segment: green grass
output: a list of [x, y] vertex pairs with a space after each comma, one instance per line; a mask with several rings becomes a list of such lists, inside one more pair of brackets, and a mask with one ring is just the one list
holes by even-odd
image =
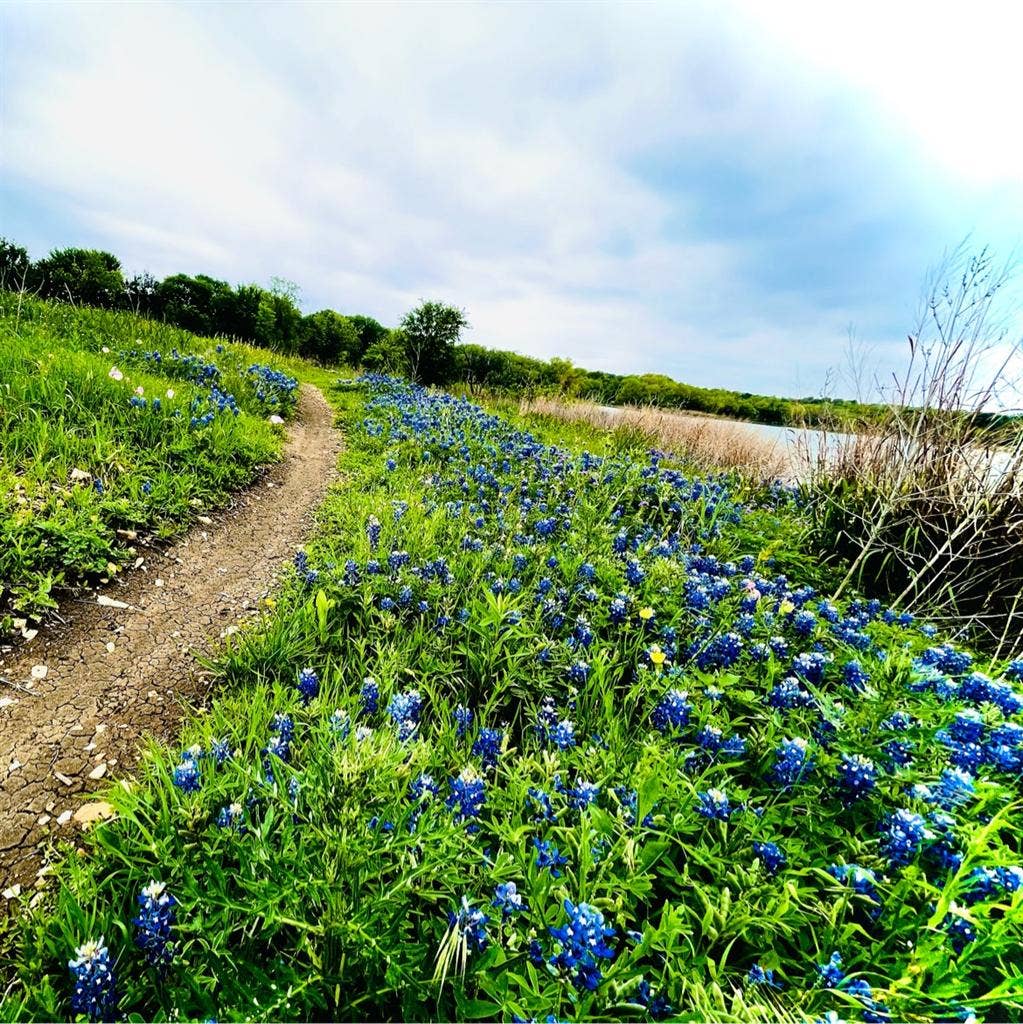
[[[285, 390], [262, 388], [248, 366], [268, 363], [267, 353], [246, 346], [215, 342], [129, 315], [43, 302], [5, 293], [0, 295], [0, 613], [35, 614], [55, 606], [58, 589], [111, 575], [132, 556], [131, 535], [146, 531], [165, 538], [185, 527], [196, 515], [224, 504], [232, 491], [251, 481], [264, 466], [280, 458], [284, 429], [267, 422], [272, 413], [290, 414], [295, 396]], [[209, 379], [198, 382], [198, 366], [216, 375], [217, 388], [235, 398], [240, 414], [217, 410], [209, 425], [191, 422], [213, 408]], [[174, 350], [194, 360], [174, 359]]]
[[[340, 481], [323, 505], [306, 575], [290, 574], [273, 610], [227, 642], [217, 698], [184, 726], [180, 749], [152, 745], [137, 778], [105, 793], [119, 816], [91, 832], [84, 855], [63, 860], [44, 899], [16, 923], [3, 1018], [62, 1019], [72, 1013], [68, 961], [82, 943], [104, 937], [117, 973], [119, 1007], [140, 1019], [599, 1019], [650, 1019], [639, 984], [643, 978], [682, 1020], [812, 1020], [831, 1010], [854, 1021], [881, 1003], [900, 1021], [956, 1016], [966, 1004], [990, 1020], [1021, 1019], [1023, 987], [1017, 953], [1023, 934], [1023, 890], [975, 899], [971, 872], [1019, 864], [1019, 773], [983, 757], [973, 789], [900, 865], [880, 842], [879, 827], [897, 810], [933, 816], [937, 808], [920, 789], [972, 751], [944, 733], [965, 708], [979, 706], [985, 752], [995, 731], [1019, 719], [997, 665], [972, 664], [913, 625], [891, 622], [862, 604], [833, 609], [848, 630], [832, 624], [825, 604], [806, 629], [795, 604], [812, 609], [831, 580], [806, 548], [802, 510], [788, 492], [752, 489], [735, 478], [692, 480], [666, 475], [627, 439], [545, 422], [530, 441], [505, 421], [381, 384], [374, 394], [342, 387], [333, 394], [348, 433]], [[565, 899], [600, 909], [616, 956], [596, 961], [602, 975], [592, 992], [551, 961], [564, 946], [551, 932], [566, 922]], [[133, 941], [136, 895], [155, 879], [177, 898], [173, 954], [166, 968], [150, 967]], [[803, 707], [773, 707], [773, 689], [792, 672], [793, 657], [817, 647], [832, 660], [800, 683]], [[772, 777], [778, 746], [792, 737], [806, 739], [813, 766], [789, 786]], [[857, 799], [839, 784], [843, 754], [870, 758], [877, 781]], [[535, 727], [548, 699], [574, 726], [576, 743], [562, 750]], [[661, 731], [655, 710], [670, 687], [688, 691], [689, 722]], [[469, 930], [448, 923], [464, 899], [488, 915], [486, 949], [473, 948]], [[421, 721], [403, 738], [386, 709], [414, 689], [422, 700]], [[746, 753], [707, 755], [699, 737], [705, 726], [745, 737]], [[451, 799], [460, 780], [483, 781], [485, 800], [478, 816], [461, 817]], [[878, 903], [827, 872], [845, 863], [875, 871]], [[492, 903], [497, 885], [515, 881], [525, 907], [504, 920]], [[816, 969], [839, 950], [847, 977], [838, 991], [823, 988]], [[701, 814], [701, 794], [724, 789], [733, 811], [725, 821]], [[710, 657], [718, 637], [749, 627], [737, 658]], [[557, 874], [538, 863], [534, 837], [554, 844], [565, 858]], [[774, 875], [751, 846], [776, 841], [787, 861]], [[305, 704], [295, 684], [306, 666], [315, 669], [320, 692]], [[501, 730], [496, 765], [484, 764], [482, 727]], [[755, 964], [774, 972], [780, 988], [750, 984], [746, 974]], [[367, 676], [379, 685], [379, 708], [367, 713], [360, 696]], [[843, 666], [855, 658], [867, 677], [862, 689], [847, 686]], [[948, 927], [965, 920], [975, 937], [957, 952]], [[451, 714], [460, 704], [472, 708], [474, 723], [461, 736]], [[763, 592], [743, 622], [746, 573]], [[756, 660], [752, 648], [777, 636], [788, 648]], [[589, 646], [569, 645], [581, 615], [594, 636]], [[546, 792], [556, 818], [544, 821], [530, 789]], [[984, 700], [975, 697], [977, 667], [993, 673]], [[287, 751], [279, 745], [281, 714], [295, 726]], [[195, 769], [200, 777], [194, 793], [175, 784]], [[855, 994], [853, 979], [872, 986], [871, 1005]], [[240, 828], [217, 824], [236, 803]], [[616, 594], [625, 595], [624, 622], [612, 614]], [[584, 781], [597, 787], [596, 800], [583, 807]], [[614, 551], [622, 529], [637, 547]], [[905, 765], [889, 744], [908, 743]], [[748, 556], [746, 570], [719, 568]]]

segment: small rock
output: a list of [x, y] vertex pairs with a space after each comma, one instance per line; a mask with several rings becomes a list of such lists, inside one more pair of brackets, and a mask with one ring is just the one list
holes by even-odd
[[204, 515], [200, 515], [196, 517], [198, 522], [204, 525], [212, 525], [213, 521], [210, 517]]
[[8, 770], [9, 774], [19, 769], [23, 766], [19, 760], [15, 758], [10, 762]]
[[118, 609], [126, 609], [130, 607], [128, 603], [113, 599], [105, 595], [99, 595], [97, 598], [97, 602], [100, 606]]
[[42, 664], [37, 664], [31, 667], [31, 675], [34, 680], [41, 680], [47, 677], [48, 667]]
[[0, 709], [16, 704], [17, 702], [16, 698], [6, 697], [2, 697], [0, 700]]
[[74, 815], [74, 820], [82, 826], [87, 827], [95, 822], [107, 820], [114, 816], [114, 810], [111, 804], [105, 801], [95, 801], [81, 805]]
[[115, 645], [112, 641], [108, 641], [105, 646], [108, 653], [113, 653], [115, 650]]
[[100, 762], [88, 775], [88, 777], [93, 780], [99, 780], [104, 776], [107, 770], [107, 762]]
[[52, 820], [50, 814], [41, 814], [37, 819], [37, 825], [44, 826]]
[[163, 587], [164, 585], [164, 580], [161, 578], [157, 578], [155, 581], [155, 586], [159, 587]]
[[56, 820], [57, 825], [62, 826], [67, 824], [72, 819], [72, 812], [68, 810], [61, 813]]
[[35, 638], [38, 634], [38, 629], [34, 628], [25, 628], [24, 625], [21, 629], [21, 633], [25, 641], [29, 642]]
[[4, 890], [2, 894], [5, 899], [10, 900], [17, 898], [21, 892], [21, 885], [17, 883], [12, 886]]
[[98, 735], [103, 732], [107, 729], [107, 724], [102, 722], [96, 724], [95, 730], [95, 734]]
[[[57, 779], [66, 786], [72, 786], [74, 780], [68, 776], [56, 770], [54, 774]], [[46, 810], [51, 810], [53, 806], [48, 806]]]

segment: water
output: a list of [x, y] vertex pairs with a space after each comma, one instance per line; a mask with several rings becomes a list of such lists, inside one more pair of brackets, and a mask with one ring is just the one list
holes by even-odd
[[[826, 432], [814, 429], [769, 425], [714, 416], [712, 419], [756, 436], [770, 443], [773, 450], [783, 457], [788, 470], [786, 476], [794, 480], [805, 478], [812, 466], [818, 465], [825, 443], [829, 452], [835, 453], [843, 443], [851, 441], [854, 435], [848, 433]], [[987, 452], [977, 448], [976, 464], [978, 473], [983, 474], [990, 486], [997, 484], [1005, 475], [1013, 461], [1013, 453], [1008, 451]], [[697, 421], [705, 419], [682, 411], [662, 410]], [[601, 406], [601, 410], [613, 416], [622, 412], [620, 407]]]

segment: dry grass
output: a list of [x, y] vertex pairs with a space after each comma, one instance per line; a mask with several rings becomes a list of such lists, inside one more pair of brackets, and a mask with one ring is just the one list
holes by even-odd
[[709, 471], [735, 470], [760, 482], [792, 475], [792, 468], [784, 444], [772, 442], [737, 424], [728, 421], [667, 411], [651, 407], [628, 406], [612, 410], [593, 403], [540, 397], [521, 401], [521, 413], [548, 416], [570, 422], [581, 422], [607, 431], [629, 431], [649, 439], [650, 446], [669, 451], [681, 459]]
[[985, 250], [973, 258], [957, 250], [935, 277], [910, 344], [910, 361], [904, 376], [896, 380], [887, 419], [846, 437], [812, 467], [807, 482], [816, 499], [810, 506], [827, 548], [849, 558], [849, 569], [842, 589], [850, 586], [890, 595], [896, 605], [925, 615], [948, 631], [962, 630], [998, 655], [1023, 651], [1023, 433], [985, 427], [980, 413], [993, 407], [1006, 407], [1005, 396], [1021, 394], [1011, 355], [995, 358], [1006, 348], [993, 303], [1009, 275]]

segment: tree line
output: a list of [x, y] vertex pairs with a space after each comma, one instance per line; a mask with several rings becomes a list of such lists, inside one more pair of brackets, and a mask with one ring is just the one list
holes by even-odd
[[459, 344], [462, 331], [469, 327], [465, 312], [446, 303], [429, 301], [408, 312], [396, 328], [387, 328], [372, 317], [325, 309], [305, 315], [299, 308], [297, 286], [277, 277], [266, 287], [255, 284], [233, 285], [204, 274], [174, 274], [160, 281], [147, 272], [127, 277], [116, 255], [99, 250], [73, 247], [57, 249], [33, 263], [24, 247], [0, 238], [0, 287], [11, 290], [25, 289], [52, 300], [124, 310], [173, 324], [203, 336], [235, 338], [285, 354], [300, 355], [326, 365], [344, 365], [401, 374], [425, 384], [461, 384], [476, 393], [495, 392], [516, 395], [558, 394], [613, 405], [636, 404], [713, 414], [776, 425], [831, 424], [878, 415], [882, 409], [840, 399], [791, 399], [689, 385], [660, 374], [621, 375], [584, 369], [563, 358], [539, 359], [474, 344]]

